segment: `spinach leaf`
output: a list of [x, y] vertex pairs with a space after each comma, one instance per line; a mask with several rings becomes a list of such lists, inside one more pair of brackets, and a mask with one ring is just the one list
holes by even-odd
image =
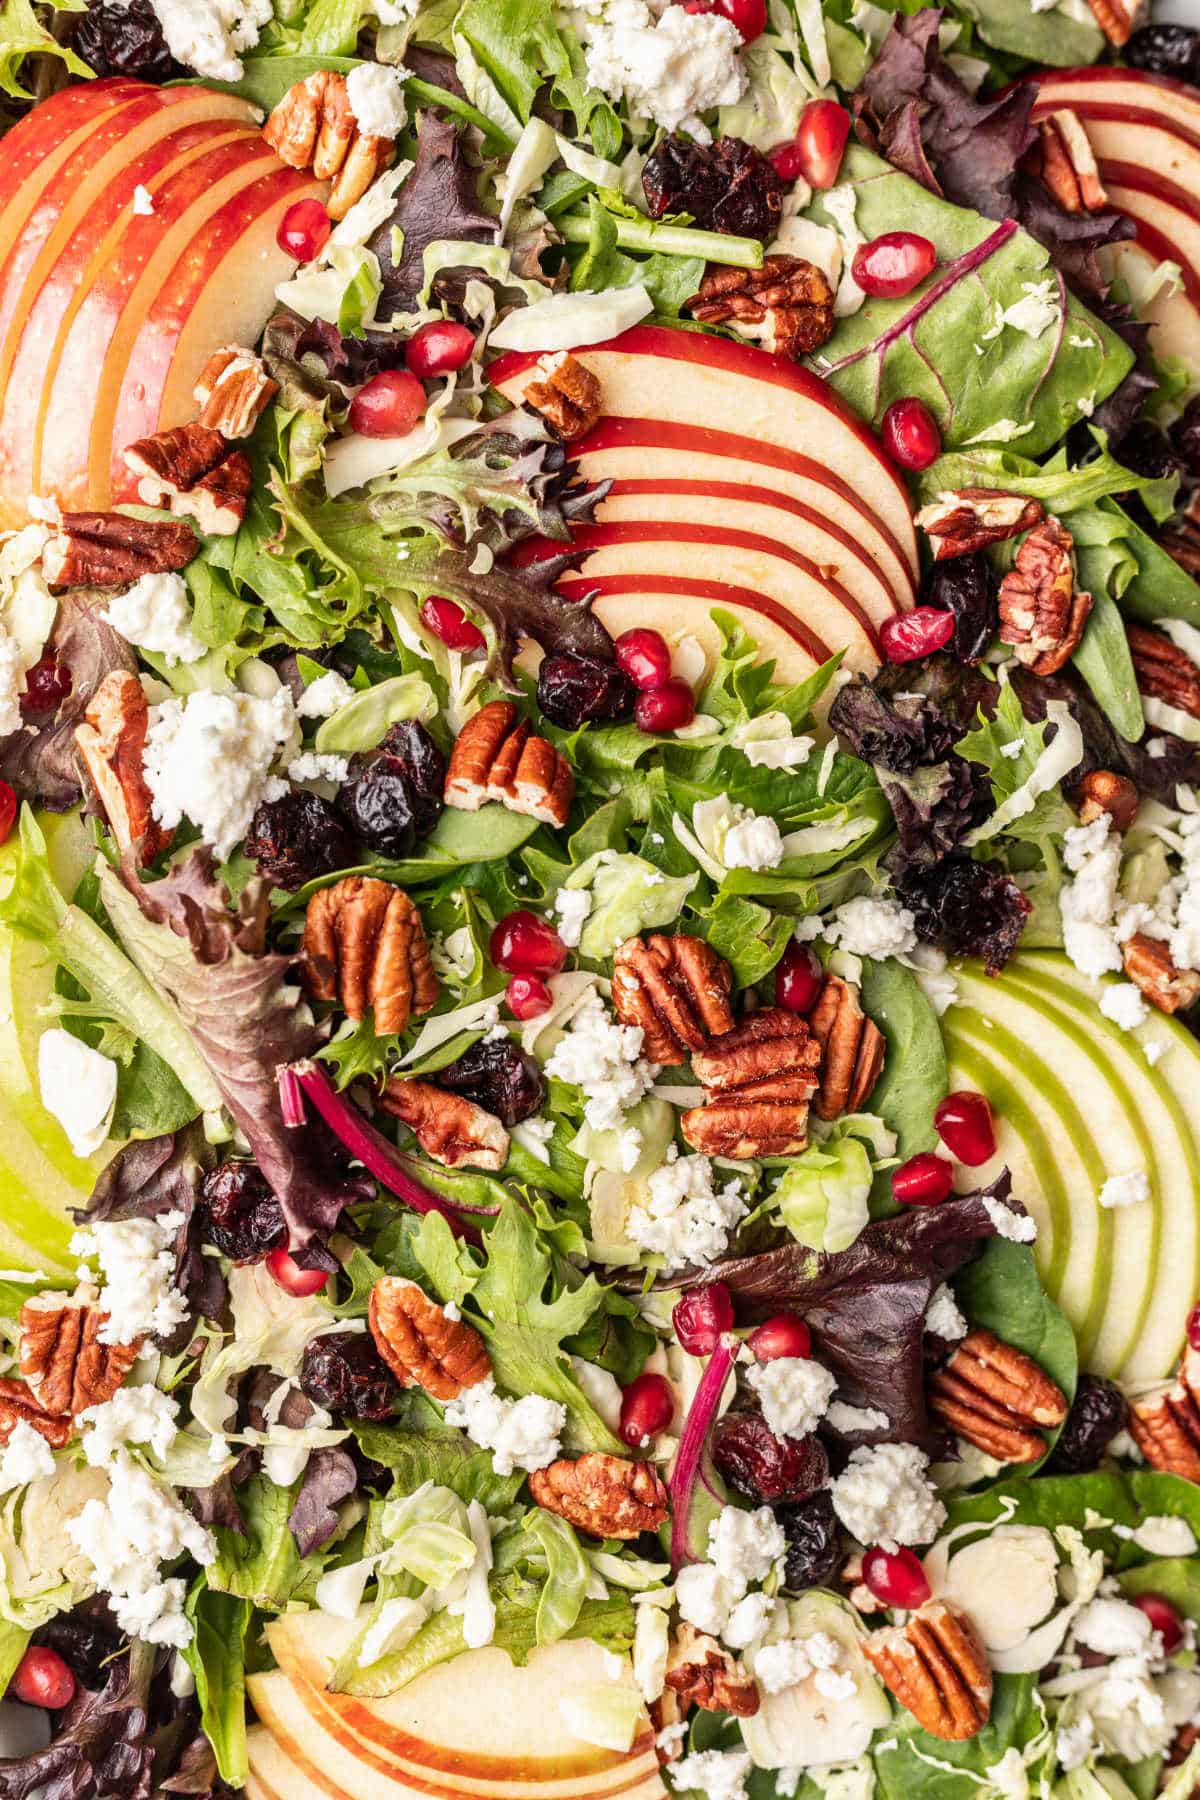
[[947, 1091], [949, 1082], [945, 1051], [936, 1013], [913, 974], [894, 959], [881, 960], [864, 958], [861, 984], [863, 1008], [883, 1034], [888, 1045], [882, 1074], [872, 1093], [870, 1107], [897, 1136], [897, 1156], [902, 1160], [932, 1148], [937, 1139], [932, 1115]]
[[245, 1661], [245, 1643], [253, 1612], [250, 1601], [210, 1589], [203, 1573], [190, 1590], [185, 1605], [185, 1616], [192, 1622], [194, 1635], [182, 1654], [195, 1680], [202, 1728], [212, 1746], [220, 1776], [231, 1788], [244, 1788], [247, 1779]]
[[[1026, 1246], [998, 1238], [989, 1242], [978, 1260], [962, 1269], [952, 1282], [957, 1300], [969, 1323], [991, 1330], [998, 1338], [1024, 1352], [1058, 1384], [1069, 1402], [1074, 1398], [1078, 1369], [1077, 1347], [1070, 1323], [1041, 1287], [1031, 1250]], [[1047, 1434], [1047, 1455], [1052, 1449], [1062, 1428]], [[1037, 1465], [1024, 1469], [1029, 1475]]]
[[949, 1743], [923, 1732], [906, 1712], [900, 1711], [889, 1732], [896, 1746], [876, 1750], [874, 1761], [881, 1800], [972, 1800], [980, 1793], [980, 1769], [996, 1765], [1010, 1747], [1022, 1748], [1044, 1729], [1042, 1713], [1036, 1699], [1036, 1676], [1000, 1674], [995, 1679], [990, 1717], [981, 1731], [966, 1742]]
[[977, 25], [979, 37], [989, 46], [1038, 65], [1068, 68], [1093, 63], [1105, 48], [1104, 36], [1092, 19], [1082, 20], [1061, 10], [1033, 11], [1025, 0], [958, 0], [962, 8]]
[[1169, 1515], [1183, 1518], [1200, 1538], [1200, 1488], [1181, 1478], [1142, 1468], [1123, 1472], [1104, 1470], [1077, 1476], [1044, 1476], [1032, 1482], [1022, 1477], [1008, 1478], [980, 1493], [948, 1499], [948, 1529], [967, 1522], [994, 1522], [1003, 1517], [1015, 1523], [1088, 1528], [1088, 1544], [1100, 1546], [1120, 1570], [1149, 1561], [1130, 1540], [1119, 1537], [1110, 1529], [1088, 1527], [1088, 1518], [1097, 1516], [1134, 1529], [1145, 1516]]
[[1194, 1556], [1158, 1558], [1124, 1571], [1118, 1577], [1122, 1591], [1130, 1596], [1152, 1593], [1164, 1596], [1187, 1618], [1200, 1622], [1200, 1561]]
[[[1128, 641], [1119, 611], [1111, 595], [1106, 573], [1102, 573], [1104, 558], [1095, 556], [1082, 537], [1076, 536], [1076, 560], [1081, 586], [1093, 594], [1093, 606], [1081, 641], [1071, 658], [1114, 729], [1128, 742], [1137, 742], [1144, 732], [1145, 722]], [[1072, 523], [1085, 528], [1086, 521], [1078, 518]]]

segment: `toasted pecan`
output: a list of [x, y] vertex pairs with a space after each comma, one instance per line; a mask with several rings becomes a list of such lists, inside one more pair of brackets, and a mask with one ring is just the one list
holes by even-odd
[[728, 1001], [733, 978], [728, 963], [701, 939], [681, 933], [626, 939], [613, 954], [612, 1000], [615, 1013], [623, 1023], [642, 1026], [646, 1056], [663, 1067], [684, 1063], [689, 1053], [703, 1048], [709, 1040], [731, 1030], [735, 1021]]
[[345, 74], [320, 69], [292, 86], [272, 110], [263, 128], [263, 137], [284, 163], [295, 169], [311, 169], [316, 177], [333, 183], [326, 205], [331, 218], [341, 220], [389, 163], [395, 143], [392, 138], [368, 136], [361, 131], [349, 102]]
[[793, 1079], [811, 1095], [817, 1085], [822, 1051], [804, 1018], [776, 1006], [749, 1012], [730, 1029], [693, 1054], [692, 1065], [699, 1080], [710, 1090], [721, 1092], [765, 1080]]
[[493, 701], [484, 706], [467, 722], [455, 742], [448, 765], [444, 796], [446, 805], [475, 812], [487, 801], [499, 801], [508, 809], [560, 827], [566, 821], [574, 793], [574, 775], [568, 760], [547, 740], [533, 733], [527, 720], [518, 720], [516, 708], [508, 701]]
[[1160, 701], [1193, 717], [1200, 718], [1200, 668], [1185, 651], [1175, 644], [1165, 633], [1143, 625], [1130, 623], [1126, 629], [1138, 690], [1147, 698]]
[[686, 1622], [680, 1624], [670, 1648], [665, 1679], [666, 1687], [678, 1695], [683, 1711], [692, 1704], [705, 1711], [725, 1711], [739, 1717], [750, 1717], [758, 1712], [761, 1702], [758, 1688], [752, 1676], [713, 1638]]
[[349, 876], [314, 894], [307, 905], [302, 943], [305, 987], [316, 1000], [340, 999], [347, 1017], [357, 1024], [371, 1007], [376, 1034], [383, 1035], [404, 1031], [413, 1017], [427, 1013], [437, 1000], [439, 989], [419, 911], [408, 895], [395, 885], [372, 877]]
[[251, 467], [245, 453], [233, 449], [221, 432], [194, 421], [137, 441], [122, 453], [126, 465], [138, 478], [138, 496], [146, 505], [168, 508], [172, 513], [193, 517], [201, 531], [208, 535], [230, 535], [236, 532], [244, 518], [252, 483]]
[[961, 1340], [945, 1363], [931, 1375], [928, 1390], [929, 1409], [940, 1421], [988, 1455], [1008, 1464], [1037, 1461], [1046, 1451], [1045, 1431], [1058, 1427], [1065, 1420], [1069, 1405], [1061, 1389], [1032, 1358], [979, 1326], [974, 1328]]
[[89, 778], [117, 845], [124, 851], [136, 845], [140, 862], [152, 861], [173, 837], [153, 818], [152, 797], [142, 768], [149, 721], [148, 701], [139, 678], [129, 671], [115, 670], [105, 676], [87, 704], [82, 723], [74, 729], [74, 739]]
[[139, 520], [117, 512], [66, 512], [61, 515], [56, 535], [44, 546], [41, 571], [51, 587], [124, 587], [147, 575], [182, 570], [199, 551], [199, 541], [189, 526], [180, 522]]
[[24, 1423], [35, 1429], [55, 1450], [64, 1447], [75, 1433], [74, 1420], [68, 1414], [52, 1414], [39, 1404], [26, 1382], [3, 1376], [0, 1380], [0, 1445], [6, 1445], [19, 1423]]
[[369, 1301], [369, 1329], [380, 1355], [402, 1386], [418, 1385], [439, 1401], [455, 1399], [465, 1388], [475, 1386], [491, 1373], [490, 1362], [480, 1334], [467, 1321], [448, 1318], [443, 1307], [427, 1296], [416, 1283], [390, 1276], [376, 1280]]
[[645, 1531], [657, 1530], [666, 1520], [669, 1510], [667, 1490], [652, 1465], [600, 1452], [590, 1452], [576, 1460], [561, 1459], [529, 1475], [529, 1489], [536, 1504], [567, 1519], [577, 1529], [600, 1538], [633, 1539]]
[[915, 515], [914, 523], [926, 533], [936, 562], [972, 553], [1025, 532], [1040, 522], [1044, 515], [1042, 505], [1034, 499], [997, 489], [969, 487], [940, 493], [935, 501], [925, 506]]
[[31, 1297], [20, 1309], [19, 1367], [37, 1406], [47, 1413], [74, 1418], [87, 1408], [105, 1403], [117, 1392], [141, 1350], [141, 1338], [127, 1344], [102, 1343], [97, 1333], [108, 1318], [96, 1302], [96, 1290], [85, 1287], [72, 1296], [50, 1291]]
[[378, 1098], [383, 1110], [407, 1124], [426, 1153], [448, 1168], [466, 1166], [487, 1170], [501, 1169], [508, 1157], [509, 1135], [500, 1120], [467, 1098], [419, 1080], [393, 1077], [386, 1083]]
[[1121, 946], [1124, 972], [1149, 1002], [1162, 1012], [1171, 1015], [1192, 1005], [1200, 996], [1200, 973], [1193, 970], [1178, 970], [1174, 962], [1167, 942], [1143, 933], [1135, 933]]
[[759, 342], [768, 351], [792, 358], [812, 353], [830, 338], [834, 322], [834, 295], [826, 274], [809, 261], [786, 254], [766, 255], [759, 270], [710, 265], [697, 294], [686, 304], [694, 319], [704, 324], [727, 324], [740, 336]]
[[589, 368], [568, 352], [563, 351], [539, 359], [538, 379], [528, 384], [523, 395], [524, 404], [539, 413], [564, 442], [582, 437], [595, 425], [602, 413], [602, 392], [599, 380]]
[[1117, 832], [1124, 832], [1132, 826], [1138, 810], [1139, 796], [1135, 785], [1128, 777], [1106, 769], [1090, 771], [1083, 779], [1076, 796], [1081, 823], [1086, 825], [1106, 815]]
[[884, 1036], [862, 1010], [859, 987], [833, 974], [826, 974], [816, 1001], [808, 1016], [809, 1028], [822, 1049], [821, 1080], [812, 1104], [819, 1118], [831, 1121], [844, 1113], [860, 1111], [866, 1103], [882, 1070], [886, 1048]]
[[1013, 648], [1015, 657], [1037, 676], [1048, 676], [1062, 668], [1079, 644], [1092, 607], [1092, 595], [1076, 588], [1071, 535], [1054, 517], [1047, 517], [1030, 531], [1016, 553], [1014, 563], [1002, 579], [999, 592], [1000, 640]]
[[193, 396], [200, 408], [199, 423], [218, 432], [227, 440], [250, 436], [266, 407], [278, 391], [278, 384], [267, 373], [262, 361], [253, 350], [234, 345], [220, 348], [208, 358], [193, 390]]
[[1107, 204], [1107, 195], [1087, 132], [1077, 113], [1072, 108], [1060, 108], [1038, 120], [1038, 139], [1033, 151], [1033, 168], [1063, 210], [1075, 214], [1098, 211]]
[[965, 1616], [943, 1602], [932, 1600], [910, 1615], [906, 1624], [887, 1627], [869, 1634], [863, 1651], [890, 1691], [929, 1734], [947, 1742], [963, 1741], [979, 1733], [990, 1715], [993, 1684], [991, 1668], [974, 1628]]

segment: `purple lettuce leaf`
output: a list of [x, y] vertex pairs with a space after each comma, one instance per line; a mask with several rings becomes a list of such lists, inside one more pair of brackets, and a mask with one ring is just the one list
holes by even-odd
[[149, 1689], [155, 1654], [149, 1646], [138, 1644], [111, 1665], [106, 1685], [96, 1691], [80, 1686], [70, 1704], [57, 1716], [55, 1739], [43, 1750], [18, 1758], [0, 1760], [0, 1797], [4, 1800], [26, 1800], [35, 1792], [41, 1800], [150, 1800], [155, 1752], [147, 1737]]
[[310, 1454], [297, 1497], [287, 1520], [298, 1554], [302, 1557], [322, 1548], [336, 1530], [338, 1523], [338, 1505], [357, 1489], [357, 1472], [353, 1459], [342, 1449], [325, 1447], [317, 1449]]
[[[376, 315], [385, 320], [412, 309], [424, 284], [424, 251], [430, 243], [443, 239], [489, 244], [496, 242], [497, 219], [483, 211], [476, 193], [478, 174], [466, 161], [460, 133], [454, 124], [430, 111], [421, 114], [415, 167], [402, 185], [394, 211], [369, 241], [368, 248], [378, 257], [383, 287]], [[400, 243], [399, 260], [393, 258], [393, 245]]]

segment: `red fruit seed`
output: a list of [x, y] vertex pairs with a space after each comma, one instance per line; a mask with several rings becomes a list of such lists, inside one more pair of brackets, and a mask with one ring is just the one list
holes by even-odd
[[853, 279], [866, 294], [876, 297], [898, 297], [907, 294], [931, 273], [937, 262], [936, 247], [925, 237], [906, 231], [884, 233], [858, 249], [852, 263]]
[[1200, 1351], [1200, 1305], [1196, 1305], [1189, 1314], [1186, 1323], [1186, 1333], [1188, 1342], [1191, 1347]]
[[811, 1333], [805, 1321], [794, 1313], [781, 1313], [770, 1318], [752, 1332], [746, 1341], [759, 1363], [785, 1358], [807, 1359], [811, 1351]]
[[415, 375], [407, 370], [395, 369], [381, 372], [366, 383], [351, 402], [348, 416], [351, 430], [370, 437], [402, 437], [412, 431], [425, 409], [426, 399], [423, 387]]
[[328, 213], [320, 201], [311, 197], [300, 200], [287, 209], [280, 222], [277, 232], [277, 241], [281, 249], [298, 262], [306, 263], [315, 259], [325, 247], [332, 229], [332, 222]]
[[794, 140], [783, 144], [768, 153], [768, 160], [784, 184], [793, 184], [802, 173], [800, 149]]
[[886, 453], [900, 466], [911, 471], [920, 471], [930, 466], [941, 453], [940, 431], [928, 407], [919, 399], [909, 396], [893, 402], [886, 410], [881, 421], [880, 433]]
[[16, 819], [18, 803], [16, 793], [9, 783], [0, 780], [0, 844], [6, 841], [11, 833]]
[[794, 941], [789, 944], [775, 970], [775, 1001], [777, 1006], [798, 1014], [807, 1014], [813, 1005], [823, 983], [824, 971], [819, 959], [809, 944]]
[[8, 1692], [26, 1704], [58, 1711], [69, 1703], [76, 1691], [76, 1680], [70, 1668], [59, 1654], [48, 1647], [30, 1646], [23, 1655], [14, 1673]]
[[614, 650], [618, 665], [640, 691], [648, 691], [660, 688], [671, 678], [671, 653], [665, 640], [657, 631], [647, 628], [636, 628], [621, 634], [615, 641]]
[[462, 652], [469, 652], [482, 648], [486, 641], [483, 632], [467, 618], [461, 607], [451, 599], [439, 596], [431, 596], [421, 606], [420, 617], [429, 630], [451, 649]]
[[559, 972], [564, 966], [567, 956], [567, 947], [551, 926], [528, 909], [519, 909], [502, 918], [492, 932], [490, 943], [491, 960], [496, 967], [509, 974], [545, 976]]
[[39, 659], [25, 674], [25, 686], [20, 698], [21, 713], [39, 714], [50, 711], [68, 697], [72, 689], [72, 678], [69, 668], [59, 662], [52, 653]]
[[920, 1153], [893, 1171], [892, 1184], [894, 1198], [902, 1205], [930, 1206], [940, 1204], [950, 1193], [953, 1179], [950, 1163], [933, 1153]]
[[954, 634], [955, 620], [950, 612], [930, 607], [917, 607], [911, 611], [892, 616], [880, 628], [880, 643], [887, 660], [893, 664], [910, 662], [927, 656], [944, 647]]
[[691, 1355], [702, 1356], [711, 1354], [723, 1334], [731, 1330], [734, 1324], [734, 1312], [730, 1291], [723, 1282], [691, 1288], [676, 1302], [672, 1315], [672, 1323], [681, 1347]]
[[474, 335], [467, 326], [453, 321], [431, 321], [418, 328], [406, 345], [406, 365], [411, 372], [422, 380], [457, 370], [470, 360], [475, 344]]
[[674, 1393], [670, 1384], [662, 1374], [646, 1373], [636, 1378], [622, 1393], [618, 1434], [624, 1443], [631, 1447], [638, 1447], [647, 1439], [657, 1437], [670, 1423], [675, 1411]]
[[266, 1259], [267, 1268], [272, 1277], [283, 1290], [294, 1297], [308, 1297], [320, 1291], [328, 1281], [328, 1272], [324, 1270], [301, 1268], [284, 1248], [280, 1247], [270, 1252]]
[[506, 1002], [514, 1017], [520, 1020], [526, 1020], [540, 1015], [549, 1010], [553, 1002], [551, 992], [545, 982], [535, 975], [518, 974], [512, 976], [508, 983], [506, 991]]
[[690, 13], [713, 13], [725, 18], [734, 25], [745, 44], [763, 35], [767, 22], [766, 0], [684, 0], [684, 9]]
[[1132, 1604], [1142, 1611], [1150, 1622], [1153, 1629], [1161, 1636], [1164, 1653], [1170, 1656], [1184, 1640], [1184, 1627], [1182, 1618], [1172, 1603], [1163, 1596], [1155, 1593], [1147, 1593], [1132, 1597]]
[[935, 1111], [935, 1124], [940, 1137], [957, 1160], [973, 1168], [985, 1163], [994, 1155], [996, 1147], [994, 1122], [990, 1104], [983, 1094], [970, 1090], [960, 1090], [946, 1096]]
[[836, 182], [851, 123], [849, 113], [834, 100], [821, 99], [808, 103], [801, 117], [795, 139], [800, 172], [813, 188], [827, 189]]
[[912, 1551], [901, 1547], [892, 1553], [877, 1547], [869, 1550], [863, 1558], [862, 1573], [864, 1583], [873, 1595], [886, 1606], [911, 1611], [919, 1607], [930, 1598], [931, 1588], [920, 1561]]
[[695, 697], [690, 687], [679, 678], [671, 678], [658, 687], [639, 694], [635, 704], [635, 721], [639, 730], [647, 734], [662, 734], [675, 731], [691, 723], [695, 716]]

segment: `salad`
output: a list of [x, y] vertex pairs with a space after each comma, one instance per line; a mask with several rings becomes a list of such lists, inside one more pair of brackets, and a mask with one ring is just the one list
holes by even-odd
[[0, 1235], [0, 1797], [69, 1800], [700, 1796], [715, 1800], [1194, 1800], [1200, 1763], [1200, 33], [1129, 0], [679, 0], [5, 0], [0, 6]]

